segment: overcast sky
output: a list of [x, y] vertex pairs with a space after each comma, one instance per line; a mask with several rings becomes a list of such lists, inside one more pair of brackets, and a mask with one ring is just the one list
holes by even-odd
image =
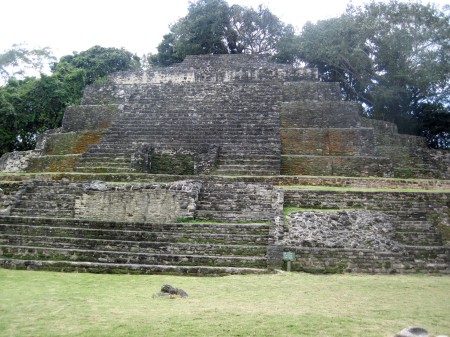
[[[83, 51], [95, 45], [122, 48], [141, 56], [145, 53], [155, 53], [157, 45], [161, 42], [162, 36], [170, 31], [168, 26], [187, 14], [188, 0], [3, 0], [1, 6], [2, 15], [0, 21], [0, 52], [10, 48], [12, 44], [27, 43], [29, 47], [50, 47], [57, 57], [70, 54], [74, 51]], [[242, 5], [256, 8], [259, 3], [265, 5], [285, 23], [289, 23], [300, 30], [304, 23], [337, 16], [345, 11], [348, 0], [227, 0], [230, 5], [237, 3]], [[449, 0], [435, 0], [438, 7], [449, 3]], [[352, 0], [353, 4], [358, 5], [367, 1], [361, 0]]]

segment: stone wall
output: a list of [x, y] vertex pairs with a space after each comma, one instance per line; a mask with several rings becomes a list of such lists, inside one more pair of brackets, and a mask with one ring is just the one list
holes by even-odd
[[273, 80], [284, 81], [317, 80], [318, 74], [317, 69], [297, 68], [293, 68], [287, 65], [272, 63], [268, 63], [267, 56], [251, 55], [202, 55], [200, 56], [187, 56], [183, 62], [168, 68], [152, 69], [146, 72], [135, 73], [125, 72], [115, 74], [110, 77], [110, 81], [115, 84], [151, 84], [172, 83], [213, 82], [236, 82], [275, 81]]
[[298, 155], [281, 155], [281, 171], [283, 175], [299, 175], [322, 176], [350, 176], [369, 177], [373, 176], [378, 177], [393, 177], [392, 163], [389, 159], [381, 157], [357, 156], [351, 156], [347, 157], [339, 156], [320, 156]]
[[17, 196], [19, 192], [23, 187], [25, 183], [19, 182], [0, 182], [0, 214], [9, 214], [11, 206], [13, 206]]
[[449, 204], [450, 198], [449, 194], [444, 192], [440, 193], [414, 192], [378, 191], [374, 192], [370, 191], [363, 191], [301, 190], [287, 190], [285, 193], [285, 205], [287, 205], [304, 208], [338, 209], [361, 208], [375, 210], [387, 210], [397, 212], [422, 212], [426, 215], [439, 214], [445, 219], [449, 217]]
[[75, 200], [75, 217], [79, 219], [91, 219], [121, 221], [154, 222], [174, 221], [178, 218], [193, 219], [201, 183], [189, 181], [183, 181], [172, 184], [137, 184], [127, 185], [101, 184], [101, 186], [89, 184], [85, 185], [84, 193]]
[[393, 163], [395, 177], [404, 178], [429, 178], [450, 179], [450, 155], [448, 151], [441, 151], [428, 148], [424, 137], [413, 136], [411, 135], [399, 134], [396, 125], [392, 123], [384, 121], [362, 118], [362, 124], [374, 129], [374, 142], [379, 155], [389, 158]]
[[0, 159], [0, 171], [3, 172], [13, 173], [14, 172], [24, 172], [28, 166], [30, 159], [39, 156], [40, 153], [37, 151], [31, 150], [29, 151], [16, 151], [9, 153], [5, 153]]
[[341, 211], [331, 212], [309, 211], [289, 213], [286, 217], [288, 231], [284, 236], [280, 243], [286, 246], [295, 246], [319, 248], [371, 249], [381, 252], [390, 251], [399, 251], [399, 246], [398, 242], [394, 240], [394, 218], [382, 212], [376, 211]]
[[325, 101], [301, 100], [300, 101], [284, 102], [281, 111], [281, 128], [346, 128], [359, 127], [360, 125], [359, 113], [361, 109], [360, 104], [341, 101]]
[[282, 154], [295, 154], [333, 156], [376, 156], [375, 149], [373, 145], [374, 138], [372, 129], [366, 128], [350, 129], [352, 128], [283, 128], [280, 132], [282, 147]]
[[322, 102], [323, 101], [341, 101], [340, 88], [339, 83], [335, 82], [304, 81], [292, 82], [286, 81], [283, 85], [283, 102], [292, 102], [304, 100], [309, 100]]
[[252, 221], [259, 222], [268, 222], [272, 220], [276, 211], [280, 206], [280, 200], [277, 190], [270, 184], [252, 183], [217, 181], [204, 181], [200, 194], [195, 217], [199, 219], [232, 222]]
[[105, 104], [101, 105], [90, 105], [70, 106], [66, 108], [63, 118], [62, 126], [63, 132], [90, 130], [95, 130], [100, 131], [109, 128], [120, 112], [121, 107], [115, 104]]

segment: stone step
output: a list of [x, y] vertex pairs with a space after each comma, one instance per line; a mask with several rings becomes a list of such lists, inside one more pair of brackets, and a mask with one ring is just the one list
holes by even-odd
[[21, 199], [31, 199], [38, 195], [54, 198], [63, 199], [67, 200], [71, 198], [77, 193], [79, 192], [80, 188], [72, 188], [70, 189], [62, 187], [52, 186], [41, 186], [39, 187], [31, 188], [27, 188], [24, 193], [21, 194]]
[[239, 267], [256, 268], [267, 268], [267, 259], [263, 257], [256, 257], [218, 256], [194, 255], [170, 254], [154, 254], [92, 250], [52, 248], [48, 248], [25, 246], [20, 246], [0, 245], [0, 258], [20, 259], [25, 260], [29, 259], [46, 260], [62, 260], [86, 262], [115, 263], [138, 264], [194, 266], [200, 265], [205, 266]]
[[230, 176], [274, 176], [279, 175], [279, 170], [269, 170], [271, 171], [265, 170], [241, 170], [235, 169], [237, 170], [230, 170], [222, 169], [218, 168], [214, 173], [215, 175]]
[[399, 242], [411, 245], [412, 244], [419, 246], [442, 246], [442, 236], [438, 233], [411, 232], [396, 232], [393, 238]]
[[245, 171], [245, 170], [252, 171], [261, 171], [270, 170], [268, 171], [275, 169], [275, 165], [276, 166], [280, 167], [279, 162], [270, 162], [264, 161], [256, 162], [249, 160], [249, 161], [241, 163], [224, 163], [220, 161], [218, 163], [218, 169], [225, 171], [232, 171], [236, 170]]
[[[272, 204], [271, 200], [262, 200], [256, 196], [247, 195], [242, 197], [225, 197], [214, 199], [211, 198], [207, 199], [200, 199], [197, 204], [197, 210], [213, 210], [232, 211], [245, 209], [251, 211], [253, 208], [256, 212], [262, 209], [272, 208]], [[248, 203], [251, 202], [251, 205]]]
[[410, 245], [404, 244], [400, 247], [404, 250], [407, 258], [404, 259], [413, 263], [422, 262], [426, 262], [431, 260], [435, 263], [443, 263], [447, 264], [447, 267], [450, 271], [450, 247], [446, 246], [424, 246]]
[[268, 239], [268, 235], [243, 234], [235, 234], [188, 232], [141, 231], [125, 230], [99, 229], [64, 227], [36, 226], [30, 225], [0, 225], [0, 233], [6, 234], [36, 236], [50, 236], [61, 237], [84, 238], [92, 238], [106, 240], [142, 241], [161, 242], [186, 243], [211, 244], [240, 245], [267, 245]]
[[395, 230], [401, 232], [425, 232], [423, 233], [430, 232], [435, 232], [435, 225], [432, 223], [428, 221], [400, 221], [396, 223], [395, 224]]
[[279, 163], [280, 159], [279, 157], [279, 153], [275, 153], [272, 151], [265, 151], [263, 150], [257, 151], [249, 149], [241, 149], [237, 147], [233, 150], [230, 150], [222, 148], [219, 149], [218, 157], [218, 161], [225, 163], [230, 162], [231, 165], [235, 162], [240, 163], [254, 162], [258, 163], [260, 162], [275, 163]]
[[67, 200], [44, 200], [43, 196], [35, 195], [37, 197], [24, 200], [23, 199], [17, 202], [14, 206], [15, 209], [48, 209], [69, 210], [73, 210], [74, 204], [74, 198]]
[[93, 167], [89, 166], [83, 167], [85, 166], [79, 165], [81, 166], [77, 166], [74, 168], [74, 172], [98, 173], [126, 173], [133, 172], [133, 170], [129, 168], [116, 167], [98, 166]]
[[166, 254], [205, 255], [210, 255], [217, 256], [222, 255], [233, 256], [264, 257], [267, 252], [267, 246], [241, 245], [221, 245], [186, 243], [158, 242], [110, 240], [45, 236], [36, 236], [18, 235], [0, 234], [0, 244], [5, 245], [42, 247], [53, 248], [76, 249], [82, 249], [106, 251], [117, 251], [137, 253]]
[[164, 274], [187, 275], [197, 276], [204, 275], [224, 275], [265, 274], [269, 272], [267, 269], [249, 268], [224, 267], [218, 266], [184, 266], [162, 265], [128, 264], [99, 263], [89, 262], [67, 261], [57, 261], [47, 260], [43, 261], [35, 260], [24, 260], [0, 258], [0, 267], [10, 269], [43, 270], [49, 271], [72, 272], [110, 273], [137, 274]]
[[10, 210], [12, 215], [21, 216], [33, 216], [54, 217], [73, 218], [74, 216], [74, 210], [64, 209], [40, 209], [20, 208], [14, 207]]
[[253, 118], [250, 115], [245, 121], [241, 120], [242, 116], [238, 115], [235, 120], [231, 119], [227, 115], [227, 122], [225, 125], [222, 119], [218, 118], [214, 120], [209, 119], [203, 123], [199, 122], [192, 124], [192, 119], [188, 118], [181, 118], [176, 121], [167, 121], [165, 117], [160, 120], [157, 115], [147, 120], [143, 119], [134, 121], [129, 120], [121, 122], [121, 124], [112, 126], [108, 131], [108, 134], [125, 134], [134, 131], [150, 134], [157, 133], [161, 133], [162, 130], [172, 132], [184, 130], [187, 133], [193, 133], [200, 130], [204, 130], [212, 134], [212, 130], [214, 123], [216, 126], [216, 131], [226, 134], [228, 132], [244, 131], [249, 134], [259, 134], [263, 131], [273, 131], [278, 127], [278, 123], [274, 120], [272, 123], [266, 120], [263, 125], [261, 119]]
[[253, 211], [253, 212], [245, 210], [245, 212], [234, 211], [209, 210], [196, 210], [195, 213], [197, 219], [207, 220], [230, 221], [268, 221], [271, 216], [270, 212], [266, 211], [267, 212], [259, 211]]
[[[450, 274], [449, 253], [449, 248], [442, 247], [406, 246], [402, 246], [403, 252], [377, 252], [372, 250], [362, 249], [328, 248], [315, 248], [299, 247], [295, 248], [297, 258], [297, 262], [300, 266], [300, 270], [310, 272], [320, 272], [322, 273], [342, 271], [359, 273], [427, 273]], [[345, 266], [340, 266], [341, 261], [346, 261]], [[422, 258], [417, 258], [420, 254]]]
[[403, 178], [407, 179], [411, 178], [418, 179], [437, 179], [441, 178], [442, 175], [440, 170], [436, 169], [428, 168], [406, 167], [402, 167], [394, 166], [394, 177], [397, 178]]
[[[387, 209], [382, 209], [385, 213], [389, 214], [398, 218], [399, 219], [406, 221], [427, 221], [428, 216], [428, 212], [425, 210], [414, 210], [408, 211], [407, 209], [399, 210], [392, 210], [392, 208], [397, 208], [392, 206]], [[370, 209], [375, 210], [379, 210], [380, 208], [373, 207]]]
[[229, 235], [238, 234], [245, 235], [268, 235], [269, 231], [269, 225], [258, 223], [235, 224], [231, 223], [204, 223], [199, 224], [183, 223], [164, 223], [160, 224], [127, 222], [98, 221], [94, 220], [70, 219], [39, 218], [31, 217], [4, 216], [0, 216], [0, 231], [3, 226], [20, 225], [56, 227], [79, 228], [105, 230], [124, 230], [139, 231], [162, 232], [204, 233], [228, 234]]
[[127, 161], [129, 162], [119, 162], [112, 160], [98, 160], [94, 158], [87, 160], [81, 160], [81, 161], [77, 163], [76, 167], [96, 167], [125, 168], [130, 168], [130, 160]]

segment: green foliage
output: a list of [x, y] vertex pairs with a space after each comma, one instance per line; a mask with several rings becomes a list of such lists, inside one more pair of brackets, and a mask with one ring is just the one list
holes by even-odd
[[279, 19], [266, 8], [259, 6], [257, 10], [237, 5], [229, 6], [225, 0], [200, 0], [190, 3], [189, 11], [186, 17], [182, 18], [170, 27], [170, 33], [164, 36], [158, 47], [158, 54], [150, 56], [149, 60], [153, 65], [166, 66], [182, 61], [188, 55], [215, 54], [235, 54], [239, 53], [276, 55], [282, 51], [284, 55], [278, 58], [279, 61], [287, 62], [293, 59], [286, 56], [288, 46], [292, 47], [295, 36], [293, 27], [284, 25]]
[[259, 5], [257, 10], [237, 5], [233, 5], [230, 9], [230, 23], [232, 31], [231, 37], [235, 40], [228, 39], [231, 53], [260, 54], [268, 54], [273, 55], [277, 54], [280, 40], [293, 36], [294, 30], [292, 26], [283, 24], [278, 17], [271, 13], [269, 9]]
[[123, 49], [111, 48], [106, 48], [98, 46], [93, 47], [80, 53], [75, 53], [72, 55], [63, 56], [58, 63], [51, 69], [56, 73], [61, 71], [65, 72], [72, 67], [72, 69], [83, 69], [86, 73], [86, 84], [92, 84], [96, 79], [107, 76], [109, 74], [120, 71], [132, 70], [136, 70], [140, 68], [140, 61], [137, 56]]
[[[139, 68], [139, 58], [125, 50], [113, 48], [105, 48], [96, 46], [86, 51], [62, 57], [60, 61], [52, 66], [53, 75], [49, 76], [42, 74], [40, 78], [27, 78], [19, 80], [11, 76], [5, 86], [0, 87], [0, 155], [15, 150], [27, 150], [34, 147], [37, 134], [49, 129], [60, 127], [64, 111], [67, 106], [79, 103], [86, 85], [91, 84], [96, 81], [105, 81], [106, 75], [119, 71], [134, 70]], [[16, 55], [22, 55], [25, 51], [13, 50]]]
[[[423, 105], [427, 105], [430, 116], [426, 118], [428, 124], [435, 119], [430, 107], [448, 106], [450, 93], [450, 29], [449, 16], [428, 5], [391, 1], [387, 3], [378, 3], [372, 2], [362, 7], [349, 7], [346, 13], [337, 18], [306, 24], [300, 37], [299, 57], [309, 65], [318, 68], [321, 78], [325, 81], [339, 81], [342, 85], [342, 92], [346, 100], [354, 100], [365, 103], [369, 117], [395, 122], [401, 132], [416, 134], [439, 134], [429, 129], [424, 129], [426, 123], [422, 123], [418, 118]], [[435, 146], [440, 143], [433, 141], [431, 135], [429, 144]]]
[[33, 72], [37, 74], [57, 59], [52, 54], [51, 50], [47, 47], [39, 49], [28, 49], [25, 45], [19, 44], [15, 44], [9, 49], [0, 54], [0, 77], [3, 81], [7, 81], [9, 77], [24, 78], [29, 72]]

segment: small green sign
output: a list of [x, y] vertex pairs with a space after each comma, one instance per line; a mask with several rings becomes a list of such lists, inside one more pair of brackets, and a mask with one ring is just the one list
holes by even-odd
[[293, 252], [283, 252], [283, 260], [288, 261], [294, 261], [295, 259], [295, 253]]

